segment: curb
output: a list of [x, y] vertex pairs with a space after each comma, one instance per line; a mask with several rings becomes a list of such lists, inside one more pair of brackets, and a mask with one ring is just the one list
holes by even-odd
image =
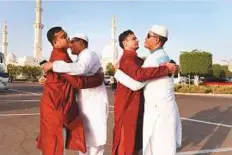
[[175, 92], [176, 95], [180, 95], [193, 96], [201, 96], [216, 97], [221, 97], [232, 98], [232, 94], [210, 94], [196, 93], [181, 93]]

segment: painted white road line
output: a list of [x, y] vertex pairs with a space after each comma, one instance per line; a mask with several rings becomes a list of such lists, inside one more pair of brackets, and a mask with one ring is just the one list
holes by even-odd
[[208, 124], [218, 126], [227, 127], [228, 128], [232, 128], [232, 125], [223, 124], [221, 123], [217, 123], [206, 121], [198, 120], [194, 119], [186, 118], [181, 117], [182, 120], [185, 120], [199, 123]]
[[26, 94], [38, 96], [42, 95], [42, 93], [36, 93], [24, 91], [22, 91], [22, 93], [26, 93]]
[[209, 153], [224, 152], [228, 152], [232, 151], [232, 148], [220, 148], [216, 149], [209, 149], [205, 150], [193, 151], [181, 152], [179, 152], [175, 155], [189, 155], [202, 154]]
[[16, 92], [20, 92], [18, 90], [10, 89], [8, 89], [8, 90]]
[[4, 117], [15, 116], [36, 116], [41, 114], [39, 113], [23, 113], [25, 114], [21, 113], [15, 114], [17, 113], [13, 114], [14, 113], [10, 114], [0, 114], [0, 117]]
[[15, 92], [19, 92], [28, 94], [33, 95], [42, 95], [42, 93], [37, 93], [24, 91], [21, 91], [13, 89], [8, 89], [11, 91]]
[[24, 92], [32, 95], [39, 96], [43, 94], [41, 93], [36, 93], [28, 92]]
[[[232, 128], [232, 125], [223, 124], [221, 123], [217, 123], [206, 121], [199, 120], [186, 118], [181, 117], [182, 120], [191, 121], [191, 122], [195, 122], [199, 123], [212, 125], [225, 127], [230, 128]], [[39, 115], [39, 113], [28, 113], [24, 114], [0, 114], [0, 117], [7, 116], [28, 116], [35, 115]], [[115, 111], [111, 110], [108, 112], [112, 113]]]
[[[181, 120], [184, 120], [194, 122], [205, 124], [213, 125], [218, 126], [230, 128], [232, 128], [232, 125], [224, 124], [220, 123], [216, 123], [212, 122], [199, 120], [187, 118], [181, 117]], [[113, 113], [115, 111], [111, 110], [110, 109], [110, 113]]]
[[39, 100], [0, 100], [0, 102], [37, 102], [41, 100]]

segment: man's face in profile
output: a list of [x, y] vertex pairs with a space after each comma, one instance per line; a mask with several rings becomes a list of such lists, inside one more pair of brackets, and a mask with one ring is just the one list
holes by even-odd
[[55, 47], [58, 48], [67, 48], [65, 49], [69, 48], [70, 44], [70, 43], [67, 33], [64, 31], [60, 31], [55, 34], [55, 38], [53, 42]]
[[129, 34], [123, 42], [124, 46], [124, 47], [128, 49], [132, 49], [136, 51], [139, 47], [139, 42], [137, 38], [134, 34], [130, 34], [130, 36]]
[[71, 43], [70, 46], [72, 54], [77, 55], [81, 52], [82, 48], [82, 40], [78, 38], [75, 38], [75, 37], [71, 39]]

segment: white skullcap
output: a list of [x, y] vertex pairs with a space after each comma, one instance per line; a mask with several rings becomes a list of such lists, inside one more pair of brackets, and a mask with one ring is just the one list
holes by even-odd
[[85, 34], [81, 33], [78, 33], [71, 38], [79, 38], [88, 42], [89, 41], [87, 36]]
[[158, 35], [168, 38], [168, 32], [167, 28], [163, 27], [165, 26], [157, 25], [153, 25], [151, 29], [149, 30], [152, 32]]

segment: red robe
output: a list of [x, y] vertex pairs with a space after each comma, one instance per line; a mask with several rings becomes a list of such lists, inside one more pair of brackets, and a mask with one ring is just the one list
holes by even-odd
[[[144, 102], [143, 94], [143, 90], [133, 91], [118, 82], [117, 88], [115, 92], [114, 115], [114, 120], [115, 124], [113, 142], [112, 155], [132, 155], [134, 151], [142, 148], [142, 125], [143, 109], [142, 109]], [[119, 69], [134, 79], [138, 81], [144, 81], [168, 75], [168, 68], [164, 66], [159, 67], [155, 68], [151, 67], [147, 68], [141, 68], [142, 64], [143, 64], [143, 60], [137, 56], [136, 52], [132, 51], [127, 51], [125, 50], [120, 60], [119, 65]]]
[[[86, 148], [84, 130], [82, 121], [79, 115], [78, 105], [75, 98], [76, 92], [75, 88], [90, 88], [98, 86], [102, 84], [102, 79], [97, 75], [92, 76], [88, 77], [76, 76], [72, 76], [65, 74], [60, 74], [52, 72], [47, 72], [47, 81], [44, 86], [43, 90], [43, 94], [41, 98], [40, 109], [40, 134], [37, 140], [37, 147], [42, 150], [42, 155], [63, 155], [64, 153], [64, 142], [62, 134], [62, 129], [64, 126], [67, 130], [67, 139], [65, 143], [65, 147], [68, 149], [72, 149], [81, 151], [86, 153]], [[62, 49], [53, 49], [51, 54], [50, 61], [62, 60], [66, 62], [72, 62], [66, 51]]]

